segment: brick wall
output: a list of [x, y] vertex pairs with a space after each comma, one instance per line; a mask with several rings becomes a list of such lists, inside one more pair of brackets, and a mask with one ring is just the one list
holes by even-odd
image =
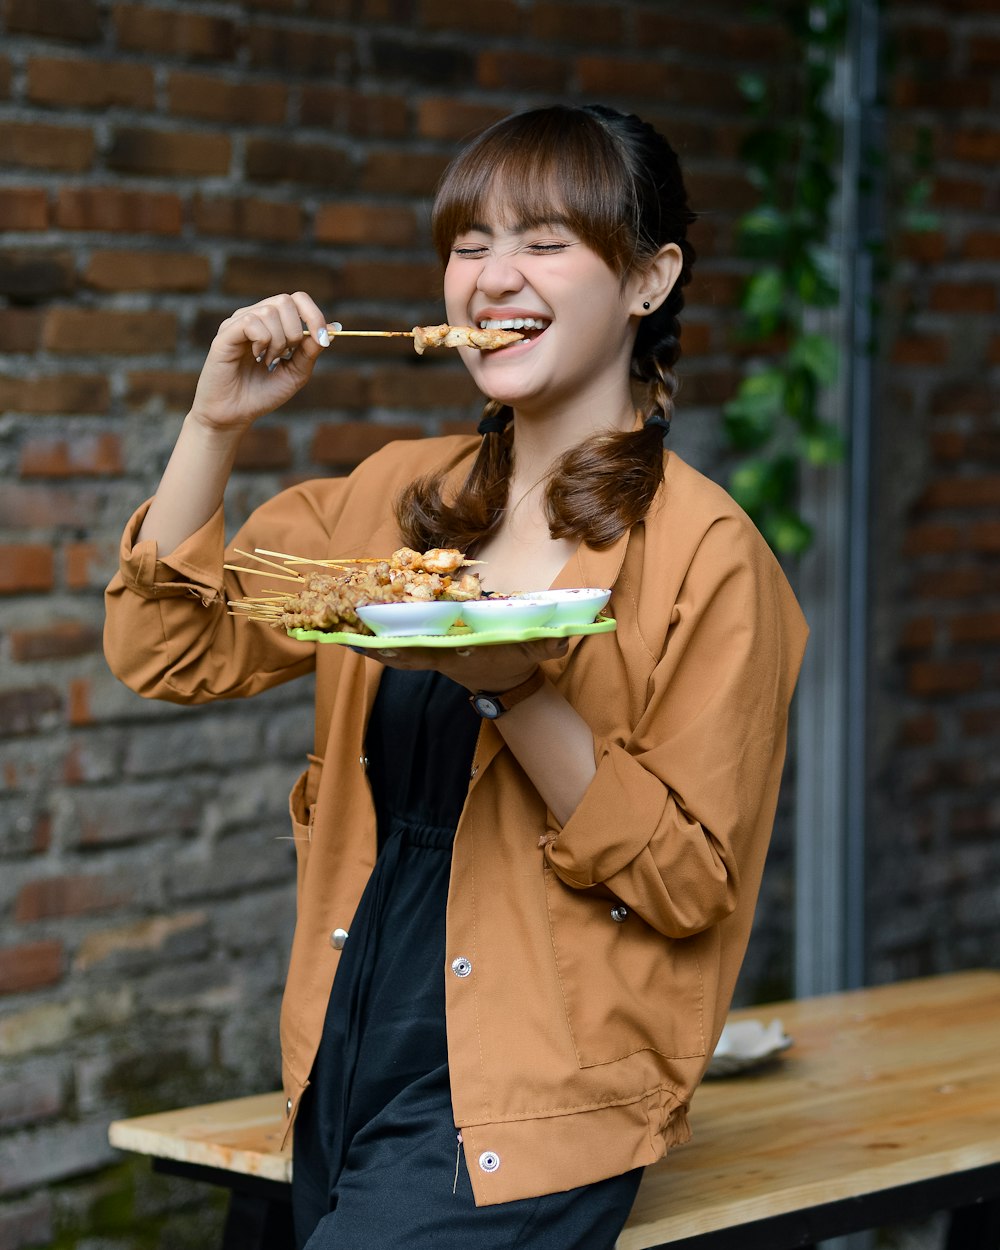
[[[1000, 318], [1000, 127], [996, 118], [1000, 98], [1000, 5], [994, 0], [918, 3], [888, 5], [886, 21], [893, 72], [887, 87], [893, 219], [901, 229], [890, 241], [890, 280], [885, 292], [877, 421], [878, 455], [872, 547], [875, 564], [875, 655], [869, 959], [872, 979], [884, 980], [974, 966], [996, 966], [1000, 944], [1000, 449]], [[926, 179], [927, 196], [920, 201], [920, 230], [907, 229], [914, 205], [903, 193]]]
[[[216, 324], [239, 304], [301, 285], [344, 324], [376, 327], [442, 320], [437, 262], [426, 241], [432, 187], [459, 140], [514, 108], [563, 99], [599, 99], [636, 109], [664, 127], [681, 151], [701, 221], [696, 240], [702, 257], [686, 320], [683, 412], [676, 445], [705, 469], [714, 464], [718, 409], [739, 371], [729, 340], [741, 266], [730, 258], [733, 213], [753, 198], [737, 159], [743, 122], [734, 73], [776, 61], [783, 37], [747, 19], [743, 5], [715, 0], [680, 18], [658, 3], [491, 2], [488, 7], [429, 0], [266, 0], [245, 3], [8, 0], [0, 11], [0, 614], [2, 798], [0, 860], [0, 1247], [83, 1245], [210, 1245], [220, 1216], [201, 1188], [171, 1183], [107, 1148], [106, 1123], [113, 1117], [274, 1087], [278, 1080], [276, 1017], [292, 916], [293, 855], [284, 835], [286, 793], [308, 747], [310, 688], [302, 682], [251, 703], [187, 710], [140, 700], [110, 678], [100, 652], [102, 597], [125, 517], [155, 486]], [[388, 439], [472, 427], [479, 404], [459, 362], [387, 342], [335, 347], [302, 397], [247, 436], [227, 501], [233, 521], [287, 482], [343, 470]], [[780, 907], [758, 965], [789, 947]], [[785, 890], [780, 836], [772, 891]]]

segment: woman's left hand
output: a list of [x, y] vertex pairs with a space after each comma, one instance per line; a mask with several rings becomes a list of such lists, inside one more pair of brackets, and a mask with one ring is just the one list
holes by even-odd
[[501, 693], [520, 684], [528, 678], [540, 662], [561, 657], [567, 652], [568, 640], [551, 638], [521, 643], [476, 645], [472, 643], [458, 648], [393, 648], [392, 638], [386, 638], [384, 647], [364, 649], [364, 655], [390, 667], [402, 670], [435, 670], [471, 691], [485, 691]]

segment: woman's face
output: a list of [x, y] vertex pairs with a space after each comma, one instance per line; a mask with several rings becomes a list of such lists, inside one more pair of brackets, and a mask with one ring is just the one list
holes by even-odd
[[496, 351], [461, 350], [470, 373], [485, 395], [527, 413], [542, 412], [586, 399], [596, 419], [623, 423], [631, 421], [628, 374], [637, 321], [630, 309], [635, 281], [623, 284], [604, 261], [559, 219], [533, 224], [504, 222], [497, 212], [487, 212], [487, 219], [454, 240], [443, 283], [449, 323], [523, 330], [527, 340]]

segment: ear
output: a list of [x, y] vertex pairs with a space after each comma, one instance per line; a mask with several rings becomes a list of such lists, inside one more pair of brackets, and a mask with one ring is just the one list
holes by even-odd
[[629, 314], [637, 316], [645, 316], [659, 307], [666, 299], [679, 277], [683, 266], [683, 258], [679, 246], [673, 242], [664, 246], [642, 272], [635, 275], [628, 303]]

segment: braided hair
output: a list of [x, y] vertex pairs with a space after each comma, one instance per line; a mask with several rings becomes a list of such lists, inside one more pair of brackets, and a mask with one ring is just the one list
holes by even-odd
[[[636, 430], [591, 436], [563, 455], [551, 471], [545, 494], [551, 536], [579, 539], [598, 549], [608, 546], [646, 515], [663, 480], [663, 444], [673, 411], [681, 334], [679, 318], [696, 253], [686, 234], [693, 220], [676, 153], [664, 137], [641, 118], [600, 105], [547, 107], [513, 115], [489, 128], [454, 160], [441, 181], [432, 216], [432, 232], [442, 263], [447, 263], [454, 238], [482, 219], [495, 188], [513, 220], [539, 220], [549, 212], [561, 218], [625, 282], [652, 261], [664, 245], [676, 244], [683, 264], [667, 299], [643, 317], [635, 340], [630, 369], [642, 424]], [[408, 544], [420, 549], [442, 544], [467, 550], [496, 530], [504, 514], [513, 459], [509, 408], [489, 400], [479, 428], [484, 440], [467, 478], [450, 501], [443, 497], [443, 475], [432, 475], [409, 485], [397, 501], [397, 515]]]

